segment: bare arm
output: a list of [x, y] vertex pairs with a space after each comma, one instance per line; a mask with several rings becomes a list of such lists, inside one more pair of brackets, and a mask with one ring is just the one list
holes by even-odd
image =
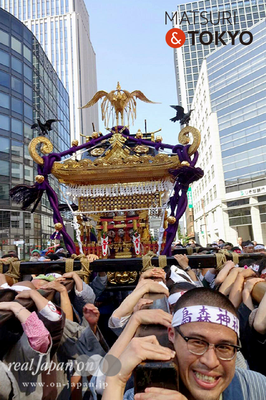
[[219, 287], [219, 292], [224, 293], [222, 294], [227, 295], [229, 294], [232, 287], [237, 277], [239, 270], [242, 270], [239, 268], [233, 268], [225, 279], [220, 288]]
[[186, 270], [189, 266], [189, 261], [187, 255], [177, 254], [173, 256], [178, 262], [179, 266], [188, 274], [193, 281], [198, 281], [198, 279], [196, 275], [192, 269], [189, 269], [187, 272]]
[[[159, 360], [164, 361], [169, 360], [174, 357], [175, 354], [176, 353], [165, 347], [160, 346], [155, 336], [146, 336], [148, 337], [136, 338], [132, 339], [132, 340], [120, 356], [121, 368], [119, 374], [112, 377], [107, 377], [106, 381], [107, 385], [108, 385], [104, 391], [103, 395], [102, 400], [123, 400], [123, 396], [125, 387], [128, 380], [134, 368], [141, 362], [147, 359]], [[180, 400], [184, 398], [181, 396]]]
[[242, 274], [238, 274], [236, 279], [233, 285], [229, 295], [229, 299], [233, 304], [237, 309], [240, 305], [242, 301], [242, 292], [244, 284], [244, 278]]
[[251, 295], [253, 289], [256, 283], [263, 281], [265, 281], [261, 278], [254, 278], [247, 280], [244, 286], [244, 288], [242, 294], [243, 303], [251, 310], [255, 309], [254, 308], [254, 307]]
[[235, 267], [235, 263], [234, 265], [233, 261], [227, 261], [224, 265], [224, 266], [219, 272], [216, 278], [215, 279], [215, 285], [219, 285], [223, 283], [225, 279], [228, 275], [231, 270], [231, 269]]
[[76, 272], [68, 272], [63, 275], [64, 278], [72, 278], [74, 280], [76, 288], [77, 291], [80, 292], [83, 290], [83, 282], [82, 280]]
[[156, 309], [152, 310], [140, 310], [133, 314], [125, 328], [112, 347], [108, 353], [118, 358], [134, 336], [138, 328], [142, 324], [160, 324], [164, 326], [169, 327], [171, 324], [172, 319], [172, 315], [162, 310]]
[[59, 292], [60, 294], [60, 303], [61, 307], [65, 314], [67, 319], [73, 321], [73, 310], [68, 294], [66, 287], [64, 285], [57, 281], [53, 281], [41, 287], [43, 288], [41, 289], [53, 289]]
[[48, 300], [43, 297], [37, 290], [26, 290], [21, 292], [16, 296], [16, 300], [30, 298], [33, 300], [38, 310], [39, 311], [40, 311], [48, 304]]
[[24, 323], [31, 314], [28, 310], [19, 303], [14, 301], [10, 302], [0, 302], [0, 311], [12, 311], [13, 313], [16, 317], [21, 323], [21, 324]]
[[141, 281], [141, 284], [137, 286], [135, 290], [129, 295], [126, 298], [114, 312], [111, 316], [118, 318], [124, 317], [132, 314], [135, 306], [139, 300], [141, 298], [147, 293], [151, 292], [156, 293], [162, 293], [166, 295], [167, 296], [169, 296], [169, 291], [164, 287], [158, 283], [148, 279]]
[[266, 333], [266, 295], [265, 293], [259, 305], [254, 321], [253, 326], [256, 331], [261, 334], [265, 335]]

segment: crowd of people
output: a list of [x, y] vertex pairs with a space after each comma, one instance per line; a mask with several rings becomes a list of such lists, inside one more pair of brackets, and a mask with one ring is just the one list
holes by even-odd
[[[262, 253], [261, 261], [243, 256], [239, 257], [238, 264], [228, 260], [218, 268], [191, 268], [186, 254], [175, 254], [177, 265], [163, 268], [150, 268], [141, 272], [135, 290], [120, 292], [106, 290], [107, 277], [105, 272], [95, 274], [88, 285], [75, 271], [64, 273], [59, 263], [45, 269], [46, 273], [24, 277], [24, 281], [18, 282], [7, 273], [0, 274], [0, 399], [38, 399], [149, 400], [264, 400], [266, 391], [266, 365], [264, 361], [266, 336], [266, 293], [258, 304], [251, 294], [257, 284], [265, 282], [266, 262]], [[133, 372], [140, 363], [152, 359], [158, 363], [172, 361], [178, 366], [179, 378], [169, 386], [169, 382], [151, 382], [143, 393], [138, 391], [138, 384], [134, 385]], [[221, 248], [230, 252], [245, 253], [265, 252], [264, 245], [238, 239], [238, 247], [222, 240], [199, 249], [197, 255], [212, 251], [212, 247]], [[162, 346], [155, 334], [141, 337], [136, 335], [140, 326], [155, 325], [168, 334], [168, 346]], [[42, 254], [36, 249], [31, 252], [31, 261], [54, 261], [68, 258], [65, 250], [61, 248], [54, 253]], [[153, 308], [152, 293], [167, 299], [167, 310]], [[16, 260], [16, 253], [9, 252], [2, 260]], [[88, 255], [89, 262], [93, 262], [98, 256]], [[181, 244], [175, 243], [172, 248], [182, 248]], [[192, 241], [189, 247], [201, 247]]]
[[196, 248], [196, 247], [201, 249], [205, 251], [210, 251], [218, 249], [222, 249], [232, 251], [240, 254], [257, 252], [262, 253], [266, 253], [266, 249], [264, 244], [258, 244], [257, 241], [253, 241], [249, 240], [243, 241], [242, 237], [238, 237], [236, 246], [231, 243], [232, 242], [227, 242], [222, 239], [217, 240], [207, 244], [206, 248], [204, 248], [193, 239], [190, 239], [186, 245], [182, 245], [180, 239], [173, 243], [172, 249], [180, 249], [188, 247]]

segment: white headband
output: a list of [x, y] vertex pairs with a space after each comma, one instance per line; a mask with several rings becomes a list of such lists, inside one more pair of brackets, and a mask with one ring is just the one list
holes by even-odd
[[173, 317], [172, 324], [173, 327], [179, 326], [187, 323], [194, 322], [207, 322], [219, 324], [227, 327], [231, 329], [239, 335], [239, 321], [237, 317], [228, 311], [218, 307], [200, 305], [185, 307], [176, 311]]
[[254, 250], [262, 250], [266, 248], [262, 245], [256, 245], [254, 248]]
[[184, 291], [176, 292], [172, 294], [168, 297], [168, 301], [169, 305], [175, 304], [179, 299], [186, 291], [187, 290], [182, 290]]

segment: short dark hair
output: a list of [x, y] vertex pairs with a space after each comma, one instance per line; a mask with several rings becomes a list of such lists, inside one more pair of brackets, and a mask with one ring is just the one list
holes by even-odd
[[234, 251], [238, 250], [241, 251], [241, 250], [238, 246], [234, 246], [234, 248], [233, 246], [231, 250]]
[[225, 246], [229, 246], [233, 247], [233, 244], [229, 242], [224, 243]]
[[227, 297], [221, 293], [215, 290], [209, 288], [199, 287], [201, 288], [196, 288], [188, 291], [181, 296], [176, 303], [175, 308], [175, 312], [180, 309], [186, 307], [196, 305], [204, 305], [218, 307], [222, 308], [232, 313], [233, 315], [238, 316], [235, 307]]
[[195, 285], [191, 283], [187, 282], [178, 282], [173, 285], [170, 290], [170, 295], [174, 293], [179, 292], [185, 290], [190, 290], [195, 288]]
[[242, 247], [245, 247], [250, 245], [254, 246], [254, 243], [253, 243], [249, 240], [245, 241], [242, 242]]
[[255, 263], [256, 265], [256, 261], [254, 259], [250, 258], [241, 258], [239, 261], [239, 267], [244, 267], [245, 265], [249, 267], [250, 266]]

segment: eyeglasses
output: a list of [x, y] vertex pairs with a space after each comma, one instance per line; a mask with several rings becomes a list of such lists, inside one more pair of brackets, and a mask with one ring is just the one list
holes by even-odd
[[241, 346], [229, 344], [213, 344], [206, 341], [202, 339], [191, 337], [184, 336], [182, 332], [180, 331], [179, 327], [175, 327], [176, 330], [180, 335], [187, 343], [187, 346], [190, 353], [197, 355], [202, 355], [208, 350], [210, 346], [213, 346], [215, 350], [218, 359], [223, 360], [229, 361], [233, 359], [235, 357], [236, 353], [236, 352], [240, 350]]

